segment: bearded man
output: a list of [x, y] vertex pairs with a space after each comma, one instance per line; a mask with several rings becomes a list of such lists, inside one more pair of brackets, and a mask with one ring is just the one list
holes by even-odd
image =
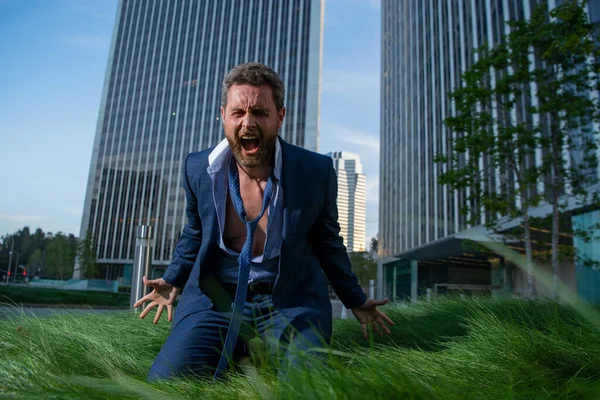
[[[273, 349], [282, 349], [289, 352], [286, 359], [292, 358], [292, 351], [323, 347], [329, 343], [332, 331], [332, 311], [328, 291], [329, 282], [347, 310], [351, 309], [361, 326], [363, 335], [367, 339], [367, 324], [376, 332], [390, 332], [386, 324], [394, 323], [376, 308], [389, 300], [367, 299], [354, 274], [339, 230], [337, 206], [337, 181], [331, 158], [286, 143], [278, 134], [286, 114], [283, 82], [273, 70], [259, 63], [245, 63], [234, 68], [225, 76], [222, 86], [221, 117], [226, 138], [214, 148], [187, 155], [183, 170], [183, 186], [185, 190], [187, 221], [169, 266], [161, 279], [143, 281], [153, 292], [137, 300], [134, 308], [150, 302], [140, 314], [142, 319], [156, 306], [155, 324], [166, 307], [172, 329], [149, 372], [149, 380], [166, 379], [187, 375], [220, 377], [244, 352], [246, 343], [257, 334]], [[183, 290], [173, 319], [173, 304], [181, 288]]]

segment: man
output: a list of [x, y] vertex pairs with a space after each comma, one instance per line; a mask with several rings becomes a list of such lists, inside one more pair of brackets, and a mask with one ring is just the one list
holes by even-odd
[[[283, 83], [275, 72], [262, 64], [248, 63], [233, 68], [223, 80], [221, 115], [226, 138], [214, 148], [188, 155], [184, 165], [183, 185], [186, 193], [186, 211], [188, 219], [170, 265], [162, 278], [143, 282], [154, 290], [136, 302], [136, 308], [150, 301], [139, 317], [144, 318], [154, 306], [158, 308], [153, 322], [157, 323], [165, 307], [173, 324], [172, 330], [149, 372], [149, 380], [163, 379], [190, 374], [219, 377], [241, 353], [246, 342], [256, 333], [262, 336], [270, 346], [306, 350], [330, 342], [332, 319], [326, 276], [346, 308], [350, 309], [361, 324], [363, 335], [367, 339], [367, 324], [377, 332], [390, 332], [385, 323], [394, 323], [376, 307], [388, 302], [367, 299], [351, 269], [349, 258], [340, 236], [336, 203], [337, 191], [336, 176], [331, 158], [285, 143], [278, 134], [285, 116]], [[181, 288], [183, 292], [173, 319], [173, 304]]]

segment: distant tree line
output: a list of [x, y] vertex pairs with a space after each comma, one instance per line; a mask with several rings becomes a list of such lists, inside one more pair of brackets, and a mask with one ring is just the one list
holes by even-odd
[[[80, 264], [83, 271], [83, 276], [93, 276], [96, 271], [96, 261], [93, 238], [88, 235], [80, 241], [72, 234], [67, 234], [60, 231], [54, 234], [45, 232], [39, 227], [32, 234], [30, 227], [26, 226], [11, 234], [6, 234], [0, 238], [0, 270], [9, 271], [9, 261], [10, 265], [10, 271], [18, 274], [22, 274], [25, 268], [29, 277], [35, 277], [64, 280], [69, 279], [72, 275], [76, 257], [79, 256]], [[13, 253], [11, 258], [11, 249]]]

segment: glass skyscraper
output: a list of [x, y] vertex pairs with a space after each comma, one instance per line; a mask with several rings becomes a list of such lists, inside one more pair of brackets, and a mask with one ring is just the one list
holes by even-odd
[[[532, 0], [382, 0], [381, 13], [382, 32], [381, 43], [381, 116], [379, 238], [379, 255], [393, 264], [398, 260], [406, 263], [393, 281], [406, 286], [414, 294], [418, 285], [430, 278], [417, 273], [416, 254], [437, 254], [431, 249], [448, 245], [452, 236], [473, 227], [468, 225], [466, 216], [460, 214], [460, 208], [466, 200], [466, 191], [456, 191], [437, 183], [445, 165], [434, 162], [434, 156], [439, 153], [447, 154], [452, 133], [443, 123], [444, 119], [453, 115], [455, 107], [448, 95], [461, 85], [461, 76], [477, 60], [473, 51], [485, 43], [494, 47], [509, 31], [508, 21], [528, 19], [534, 8], [542, 1]], [[526, 110], [538, 100], [529, 93], [524, 93], [517, 100], [519, 107], [511, 117], [517, 123], [537, 123], [535, 115], [528, 114]], [[486, 176], [484, 184], [489, 188], [514, 186], [513, 178], [496, 168], [495, 172]], [[600, 0], [590, 0], [587, 5], [590, 18], [593, 22], [600, 20]], [[540, 149], [529, 162], [539, 165], [544, 155]], [[583, 155], [571, 150], [571, 162], [577, 164]], [[550, 0], [546, 3], [551, 8], [561, 4], [562, 0]], [[446, 262], [465, 265], [469, 262], [459, 259]], [[399, 273], [406, 275], [405, 281], [400, 282]], [[379, 269], [380, 287], [384, 270]], [[487, 216], [482, 214], [479, 223], [483, 224]], [[488, 162], [483, 156], [479, 164]]]
[[[529, 18], [533, 9], [541, 1], [527, 0], [382, 0], [381, 140], [380, 165], [379, 249], [382, 256], [392, 256], [443, 238], [469, 228], [465, 216], [459, 214], [460, 206], [465, 202], [465, 192], [454, 191], [436, 183], [443, 167], [432, 160], [437, 153], [447, 153], [451, 132], [443, 123], [444, 119], [452, 115], [455, 107], [447, 96], [461, 84], [461, 76], [474, 62], [474, 50], [485, 43], [495, 45], [509, 32], [508, 21]], [[523, 111], [536, 100], [525, 94], [520, 101], [523, 107], [514, 117], [516, 122], [532, 122], [532, 116]], [[509, 179], [497, 171], [496, 176], [488, 176], [488, 187], [507, 184], [500, 180]], [[589, 1], [590, 18], [597, 21], [600, 0]], [[563, 1], [548, 1], [549, 8]], [[541, 152], [532, 162], [541, 162]], [[572, 154], [574, 163], [582, 155]]]
[[348, 252], [362, 252], [366, 251], [366, 177], [362, 171], [362, 164], [358, 155], [348, 152], [335, 151], [326, 154], [333, 159], [334, 166], [337, 176], [338, 190], [337, 197], [338, 219], [340, 226], [340, 234], [343, 238]]
[[142, 224], [154, 226], [153, 266], [167, 266], [185, 222], [185, 198], [181, 183], [181, 164], [187, 154], [216, 145], [224, 136], [220, 120], [221, 82], [226, 73], [235, 65], [250, 61], [262, 62], [271, 67], [281, 76], [285, 86], [286, 121], [280, 132], [284, 140], [314, 151], [318, 150], [321, 66], [324, 0], [121, 0], [118, 6], [99, 114], [81, 226], [81, 238], [90, 232], [96, 240], [100, 275], [109, 279], [130, 275], [135, 242], [135, 227]]

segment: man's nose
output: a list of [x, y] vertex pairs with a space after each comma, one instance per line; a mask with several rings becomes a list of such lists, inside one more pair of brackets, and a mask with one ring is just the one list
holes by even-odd
[[246, 128], [250, 128], [254, 126], [255, 124], [255, 120], [251, 112], [247, 112], [244, 116], [242, 120], [242, 127]]

